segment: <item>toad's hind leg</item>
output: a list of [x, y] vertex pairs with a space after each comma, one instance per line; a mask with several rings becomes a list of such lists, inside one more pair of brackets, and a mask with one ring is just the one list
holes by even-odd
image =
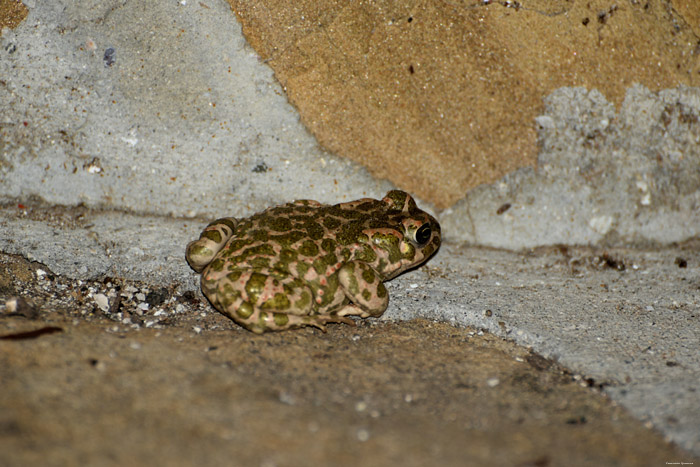
[[191, 267], [197, 272], [201, 272], [212, 260], [215, 256], [224, 246], [233, 234], [238, 221], [234, 218], [228, 218], [218, 219], [210, 223], [202, 232], [198, 240], [188, 243], [186, 251], [186, 258]]
[[382, 277], [368, 264], [358, 261], [351, 261], [342, 266], [338, 274], [340, 286], [350, 303], [335, 313], [339, 316], [358, 316], [362, 318], [381, 316], [388, 307], [389, 299], [388, 292], [382, 281]]
[[[317, 314], [314, 306], [312, 290], [302, 281], [290, 275], [277, 273], [271, 274], [248, 270], [227, 270], [222, 273], [208, 268], [202, 278], [202, 290], [217, 310], [250, 331], [259, 334], [269, 331], [278, 331], [306, 326], [313, 326], [325, 331], [325, 324], [330, 322], [355, 323], [350, 319], [332, 314]], [[221, 274], [226, 274], [224, 279]]]

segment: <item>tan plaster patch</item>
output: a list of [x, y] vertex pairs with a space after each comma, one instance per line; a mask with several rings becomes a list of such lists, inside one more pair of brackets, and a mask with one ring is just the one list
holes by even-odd
[[24, 4], [17, 0], [0, 0], [0, 37], [2, 34], [2, 29], [6, 27], [11, 28], [17, 27], [26, 17], [28, 13], [28, 10]]
[[447, 1], [377, 2], [298, 1], [262, 1], [228, 0], [242, 23], [245, 37], [271, 67], [307, 126], [326, 149], [367, 166], [376, 177], [385, 178], [442, 208], [451, 205], [474, 186], [495, 181], [516, 168], [535, 164], [537, 150], [534, 118], [543, 111], [542, 98], [560, 86], [581, 86], [598, 89], [618, 107], [628, 87], [638, 81], [653, 90], [684, 84], [697, 86], [700, 81], [699, 37], [691, 26], [700, 14], [700, 3], [691, 0], [614, 2], [610, 0], [524, 0], [520, 2]]

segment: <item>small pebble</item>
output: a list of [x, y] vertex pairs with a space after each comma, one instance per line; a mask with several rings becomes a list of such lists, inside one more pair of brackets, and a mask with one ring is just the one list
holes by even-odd
[[104, 53], [103, 60], [105, 63], [105, 67], [110, 67], [115, 63], [116, 59], [116, 52], [114, 48], [110, 47], [106, 49]]
[[494, 377], [487, 380], [487, 385], [492, 388], [500, 384], [500, 380], [499, 379]]
[[279, 394], [279, 399], [283, 404], [292, 406], [296, 404], [296, 400], [294, 396], [290, 393], [286, 391], [281, 391]]
[[99, 293], [101, 294], [95, 294], [94, 297], [93, 297], [97, 305], [100, 309], [101, 311], [106, 312], [109, 310], [109, 301], [106, 295]]
[[17, 298], [11, 298], [5, 301], [5, 311], [9, 313], [13, 313], [16, 312], [17, 308]]
[[369, 440], [370, 436], [370, 434], [368, 430], [364, 428], [359, 428], [361, 429], [358, 429], [356, 434], [358, 441], [363, 442], [365, 442]]
[[309, 432], [314, 433], [318, 432], [320, 430], [320, 426], [318, 423], [318, 422], [313, 421], [308, 424], [308, 428]]

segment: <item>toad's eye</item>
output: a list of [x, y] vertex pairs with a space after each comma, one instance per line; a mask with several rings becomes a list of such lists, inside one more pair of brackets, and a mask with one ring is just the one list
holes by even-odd
[[430, 240], [432, 231], [429, 223], [426, 223], [417, 230], [414, 235], [414, 239], [417, 244], [421, 246], [425, 244]]

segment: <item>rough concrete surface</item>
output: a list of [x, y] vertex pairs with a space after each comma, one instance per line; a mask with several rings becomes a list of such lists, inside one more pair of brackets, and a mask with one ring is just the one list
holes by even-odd
[[581, 88], [561, 88], [546, 98], [546, 112], [537, 118], [541, 145], [537, 169], [530, 168], [517, 170], [496, 183], [472, 190], [464, 199], [442, 213], [440, 218], [447, 237], [475, 244], [515, 249], [557, 244], [590, 245], [630, 245], [669, 244], [700, 236], [700, 88], [681, 87], [653, 93], [639, 84], [630, 88], [619, 112], [598, 91]]
[[[63, 466], [102, 458], [105, 465], [151, 459], [165, 438], [179, 441], [163, 452], [167, 459], [229, 459], [235, 454], [260, 465], [286, 465], [277, 457], [258, 454], [260, 450], [316, 458], [403, 463], [402, 450], [452, 465], [523, 462], [538, 465], [567, 465], [566, 451], [584, 464], [655, 465], [700, 456], [700, 359], [700, 247], [691, 241], [650, 250], [557, 248], [520, 253], [465, 247], [457, 238], [494, 246], [503, 229], [513, 248], [542, 244], [532, 240], [553, 230], [552, 241], [609, 244], [679, 241], [697, 232], [692, 206], [697, 200], [697, 152], [696, 89], [668, 90], [657, 95], [635, 86], [620, 112], [594, 92], [566, 88], [552, 95], [539, 122], [546, 165], [528, 175], [539, 180], [547, 194], [528, 202], [528, 184], [514, 185], [511, 197], [481, 194], [482, 206], [470, 202], [468, 215], [491, 226], [494, 237], [464, 217], [461, 205], [441, 217], [448, 243], [426, 267], [390, 282], [391, 305], [383, 320], [426, 318], [477, 328], [472, 331], [412, 323], [333, 326], [327, 335], [310, 331], [255, 338], [213, 312], [197, 291], [196, 277], [184, 261], [184, 247], [213, 216], [241, 216], [296, 197], [335, 203], [368, 195], [381, 197], [391, 184], [373, 180], [363, 168], [322, 151], [305, 129], [267, 66], [246, 45], [235, 18], [223, 0], [199, 1], [26, 2], [30, 14], [15, 30], [3, 29], [0, 63], [0, 246], [6, 264], [0, 282], [2, 345], [0, 452], [12, 452], [11, 466], [51, 459]], [[489, 377], [490, 355], [506, 344], [488, 333], [528, 347], [564, 367], [542, 364], [547, 376], [526, 376], [532, 390], [545, 396], [577, 382], [591, 387], [581, 397], [586, 410], [568, 410], [569, 393], [535, 403], [524, 397], [516, 372]], [[392, 419], [381, 417], [408, 394], [412, 378], [402, 379], [396, 392], [383, 392], [391, 368], [417, 378], [427, 362], [439, 366], [420, 378], [451, 381], [446, 397], [434, 403], [421, 398], [421, 417], [400, 411]], [[406, 368], [394, 359], [372, 369], [372, 378], [362, 375], [378, 355], [367, 353], [357, 360], [327, 349], [346, 349], [357, 335], [371, 353], [375, 344], [388, 354], [406, 331], [412, 337], [400, 360], [416, 363]], [[590, 168], [593, 180], [612, 166], [624, 186], [619, 200], [630, 212], [611, 206], [611, 180], [582, 181], [576, 167]], [[365, 389], [370, 398], [344, 396], [344, 410], [313, 394], [339, 394], [337, 380]], [[625, 114], [654, 137], [645, 153], [643, 139], [631, 140], [620, 122]], [[578, 198], [589, 212], [580, 219], [545, 217], [543, 206], [563, 212]], [[468, 354], [464, 366], [457, 365], [479, 328], [487, 331], [486, 353]], [[365, 424], [374, 397], [380, 399], [378, 425]], [[682, 216], [687, 221], [681, 236], [663, 228]], [[612, 164], [610, 154], [627, 156], [634, 169]], [[456, 426], [442, 416], [457, 407], [464, 411]], [[470, 392], [463, 398], [457, 392], [485, 386], [509, 393]], [[280, 426], [279, 437], [270, 441], [265, 426]], [[524, 358], [523, 348], [509, 347], [509, 359]], [[458, 335], [459, 345], [446, 349], [445, 335]], [[427, 361], [416, 357], [432, 345], [437, 349]], [[244, 433], [236, 420], [250, 421], [256, 429]], [[564, 180], [558, 185], [546, 177], [547, 169]], [[81, 417], [92, 412], [100, 418], [92, 425]], [[661, 440], [662, 436], [688, 451], [684, 454]], [[610, 407], [596, 390], [625, 408]], [[478, 412], [479, 402], [487, 400], [491, 412]], [[101, 409], [101, 394], [109, 395], [109, 409]], [[199, 417], [179, 433], [192, 411]], [[637, 120], [640, 105], [654, 112]], [[310, 359], [298, 373], [298, 354]], [[477, 383], [467, 378], [484, 364]], [[283, 384], [300, 385], [290, 392], [278, 390]], [[272, 441], [292, 449], [269, 450]], [[218, 348], [225, 357], [206, 360]], [[247, 405], [251, 393], [261, 405]], [[122, 354], [144, 349], [133, 359]], [[421, 444], [425, 432], [438, 434]], [[357, 441], [375, 450], [357, 450]], [[661, 154], [655, 167], [651, 149]]]
[[301, 198], [310, 192], [325, 201], [348, 200], [385, 191], [389, 184], [372, 180], [363, 168], [322, 151], [301, 124], [272, 75], [241, 37], [240, 29], [225, 2], [125, 2], [117, 0], [100, 2], [61, 1], [36, 4], [23, 24], [16, 30], [4, 30], [0, 57], [0, 196], [19, 197], [37, 196], [51, 203], [71, 205], [81, 203], [140, 212], [183, 215], [228, 213], [239, 216], [287, 199]]

